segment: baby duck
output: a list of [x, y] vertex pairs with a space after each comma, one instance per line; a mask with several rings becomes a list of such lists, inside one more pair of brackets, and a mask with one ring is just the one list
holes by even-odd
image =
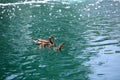
[[58, 48], [55, 48], [56, 51], [61, 51], [62, 47], [63, 49], [64, 43], [61, 43]]

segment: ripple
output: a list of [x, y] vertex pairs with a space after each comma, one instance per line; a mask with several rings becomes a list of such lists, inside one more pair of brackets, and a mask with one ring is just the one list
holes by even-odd
[[13, 74], [9, 76], [4, 80], [11, 80], [17, 77], [18, 75]]
[[15, 74], [11, 74], [11, 75], [6, 77], [5, 80], [11, 80], [15, 79], [24, 73], [17, 73]]
[[31, 73], [31, 72], [33, 73], [38, 70], [36, 69], [31, 69], [29, 70], [25, 70], [25, 73]]
[[5, 3], [0, 3], [0, 6], [14, 6], [12, 5], [16, 6], [15, 5], [25, 4], [29, 4], [33, 3], [31, 4], [38, 3], [46, 3], [48, 1], [46, 0], [42, 1], [31, 1], [19, 2], [13, 3], [9, 3], [3, 4]]
[[104, 40], [106, 41], [98, 42], [94, 42], [96, 43], [92, 42], [91, 41], [90, 46], [100, 46], [111, 45], [118, 44], [120, 42], [116, 40]]
[[37, 67], [43, 68], [47, 66], [48, 65], [43, 65], [41, 64]]
[[22, 63], [23, 67], [25, 65], [31, 64], [31, 62], [29, 61]]

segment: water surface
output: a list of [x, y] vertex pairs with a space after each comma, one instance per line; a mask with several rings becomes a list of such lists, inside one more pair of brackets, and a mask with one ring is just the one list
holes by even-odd
[[[49, 0], [34, 1], [20, 1], [16, 2], [14, 1], [10, 2], [6, 1], [1, 1], [0, 4], [0, 62], [0, 79], [3, 80], [120, 80], [119, 75], [120, 77], [120, 70], [119, 66], [120, 66], [119, 60], [120, 54], [120, 4], [119, 0], [83, 0], [79, 1], [75, 0], [68, 0], [64, 1], [60, 0], [55, 0], [47, 1]], [[51, 35], [55, 36], [54, 42], [58, 45], [62, 42], [66, 43], [61, 52], [54, 51], [53, 49], [48, 47], [44, 49], [41, 49], [32, 41], [39, 38], [46, 39]]]

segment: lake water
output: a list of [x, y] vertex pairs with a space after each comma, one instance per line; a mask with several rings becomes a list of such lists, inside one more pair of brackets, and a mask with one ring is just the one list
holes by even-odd
[[[13, 0], [10, 2], [6, 0], [1, 0], [0, 3], [0, 80], [120, 80], [120, 0], [40, 0], [42, 1], [36, 0], [24, 0], [26, 1], [21, 0], [17, 1]], [[42, 39], [48, 39], [51, 34], [55, 37], [54, 42], [58, 45], [62, 42], [66, 43], [61, 52], [52, 50], [54, 49], [49, 47], [43, 48], [39, 48], [39, 46], [34, 43], [33, 40], [41, 38]]]

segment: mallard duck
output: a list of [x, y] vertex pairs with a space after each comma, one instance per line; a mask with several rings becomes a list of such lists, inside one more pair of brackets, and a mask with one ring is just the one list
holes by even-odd
[[58, 48], [55, 48], [56, 51], [61, 51], [62, 47], [63, 49], [64, 43], [61, 43]]
[[41, 45], [39, 46], [43, 48], [47, 46], [53, 47], [56, 46], [53, 42], [54, 38], [55, 37], [51, 36], [50, 35], [49, 40], [41, 40], [43, 39], [34, 40], [34, 42], [38, 44], [39, 45]]

